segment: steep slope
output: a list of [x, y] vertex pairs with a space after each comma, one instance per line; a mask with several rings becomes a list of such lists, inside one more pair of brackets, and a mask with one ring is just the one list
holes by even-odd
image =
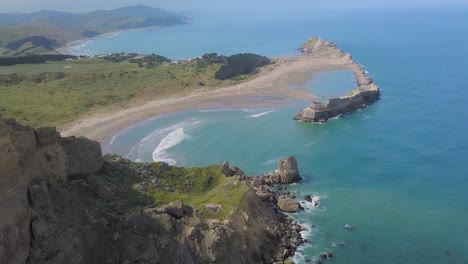
[[228, 163], [204, 168], [176, 168], [163, 163], [146, 164], [130, 162], [117, 156], [102, 157], [99, 143], [83, 138], [63, 138], [52, 128], [35, 129], [19, 125], [13, 120], [0, 120], [0, 216], [0, 263], [226, 263], [283, 263], [303, 241], [299, 233], [302, 228], [293, 220], [278, 211], [276, 203], [277, 197], [265, 183], [298, 181], [297, 165], [292, 157], [282, 162], [278, 174], [261, 177], [247, 177], [239, 168], [229, 168]]

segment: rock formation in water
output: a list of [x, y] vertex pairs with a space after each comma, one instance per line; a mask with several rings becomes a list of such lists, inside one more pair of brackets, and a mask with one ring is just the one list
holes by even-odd
[[336, 44], [313, 37], [301, 46], [299, 50], [305, 54], [309, 54], [315, 58], [341, 58], [348, 69], [354, 73], [357, 83], [357, 88], [353, 90], [347, 95], [341, 97], [328, 99], [326, 102], [314, 102], [309, 106], [297, 114], [293, 119], [306, 122], [325, 122], [329, 119], [340, 115], [348, 113], [360, 108], [364, 108], [371, 104], [380, 98], [380, 90], [371, 77], [367, 76], [365, 71], [362, 67], [354, 61], [350, 54], [344, 52], [335, 46]]
[[[278, 212], [278, 206], [286, 211], [294, 211], [294, 201], [289, 197], [285, 208], [279, 194], [272, 191], [267, 177], [248, 177], [238, 168], [230, 168], [228, 163], [214, 167], [224, 179], [217, 177], [213, 170], [207, 169], [203, 175], [187, 169], [172, 167], [164, 163], [145, 164], [131, 162], [117, 156], [102, 157], [99, 143], [83, 138], [62, 138], [53, 127], [36, 129], [19, 125], [13, 120], [0, 120], [0, 264], [35, 263], [207, 263], [286, 263], [303, 240], [299, 232], [304, 229], [295, 221], [284, 214]], [[233, 211], [223, 211], [225, 206], [210, 202], [199, 208], [183, 202], [181, 189], [189, 190], [194, 188], [209, 188], [211, 194], [220, 189], [222, 196], [240, 197], [238, 204], [234, 204]], [[289, 183], [300, 179], [296, 161], [292, 156], [281, 162], [279, 183]], [[163, 198], [172, 199], [170, 203], [161, 206], [155, 198], [155, 192]], [[176, 175], [183, 177], [183, 182], [169, 182]], [[229, 174], [228, 178], [221, 174], [221, 170]], [[225, 218], [218, 215], [225, 212]], [[228, 199], [224, 203], [233, 202]], [[233, 191], [243, 191], [237, 194]]]

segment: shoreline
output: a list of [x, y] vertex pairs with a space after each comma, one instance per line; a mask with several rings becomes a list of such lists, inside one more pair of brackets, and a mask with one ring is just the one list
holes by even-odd
[[356, 70], [346, 64], [347, 60], [341, 57], [333, 58], [320, 58], [307, 54], [297, 56], [278, 58], [273, 59], [275, 67], [268, 72], [262, 71], [255, 78], [240, 84], [208, 91], [196, 91], [186, 96], [152, 100], [139, 106], [132, 106], [118, 111], [99, 113], [84, 117], [60, 129], [62, 136], [84, 136], [98, 141], [102, 143], [108, 142], [114, 134], [123, 129], [137, 123], [156, 116], [195, 109], [228, 107], [235, 108], [248, 108], [271, 107], [285, 105], [277, 102], [254, 100], [247, 98], [251, 96], [275, 96], [310, 101], [317, 97], [305, 89], [288, 89], [289, 84], [303, 85], [314, 77], [317, 73], [340, 70]]
[[[122, 33], [137, 31], [148, 29], [157, 29], [165, 27], [163, 26], [149, 26], [151, 27], [135, 28], [134, 29], [118, 30], [109, 32], [93, 37], [74, 40], [63, 45], [55, 49], [55, 51], [61, 54], [65, 55], [86, 56], [90, 56], [90, 54], [72, 54], [69, 49], [69, 47], [74, 45], [78, 43], [92, 40], [102, 38], [106, 38], [113, 35], [118, 35]], [[172, 26], [178, 26], [187, 25], [191, 23], [185, 23], [187, 24], [175, 25]], [[97, 54], [92, 54], [95, 55], [99, 55]]]
[[275, 67], [268, 71], [264, 69], [253, 79], [240, 84], [208, 91], [195, 91], [186, 96], [152, 100], [141, 105], [131, 106], [118, 111], [107, 111], [90, 115], [82, 118], [65, 126], [60, 129], [62, 136], [83, 136], [104, 143], [108, 142], [119, 131], [137, 123], [156, 116], [195, 109], [214, 108], [250, 108], [273, 107], [281, 106], [286, 104], [264, 100], [258, 100], [248, 99], [252, 96], [274, 96], [307, 101], [313, 100], [317, 97], [305, 89], [288, 89], [289, 84], [302, 85], [313, 79], [314, 75], [323, 72], [342, 70], [348, 70], [355, 72], [354, 68], [348, 66], [346, 58], [340, 57], [322, 58], [308, 54], [303, 54], [297, 56], [274, 58]]

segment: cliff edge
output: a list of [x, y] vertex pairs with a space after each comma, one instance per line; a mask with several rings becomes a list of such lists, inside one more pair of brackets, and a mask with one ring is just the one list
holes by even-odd
[[172, 167], [165, 163], [135, 163], [117, 156], [101, 156], [100, 143], [83, 138], [62, 138], [53, 127], [35, 129], [17, 124], [14, 120], [0, 120], [0, 263], [12, 264], [21, 263], [243, 263], [288, 263], [298, 246], [304, 242], [299, 232], [304, 229], [295, 221], [279, 211], [288, 211], [298, 206], [286, 195], [273, 192], [269, 185], [277, 183], [291, 183], [300, 180], [296, 159], [290, 157], [279, 162], [279, 171], [271, 175], [256, 177], [247, 176], [237, 167], [230, 168], [228, 163], [202, 168], [186, 168]]
[[352, 71], [356, 79], [357, 87], [347, 95], [336, 98], [331, 98], [324, 102], [314, 102], [309, 106], [298, 113], [293, 119], [306, 122], [325, 122], [329, 119], [340, 115], [348, 113], [360, 108], [364, 108], [371, 104], [380, 98], [380, 90], [371, 77], [367, 76], [365, 71], [361, 65], [357, 64], [349, 53], [345, 53], [332, 42], [326, 41], [316, 37], [312, 37], [299, 48], [298, 50], [315, 58], [341, 58], [345, 66]]

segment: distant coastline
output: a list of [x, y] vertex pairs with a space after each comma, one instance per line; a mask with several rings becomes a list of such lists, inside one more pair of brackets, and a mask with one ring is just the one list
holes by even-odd
[[129, 6], [111, 10], [98, 10], [80, 13], [53, 11], [46, 10], [29, 13], [3, 13], [3, 18], [0, 22], [0, 38], [2, 41], [0, 44], [0, 56], [19, 56], [50, 53], [70, 54], [70, 52], [67, 48], [74, 43], [97, 37], [105, 37], [112, 34], [129, 30], [136, 30], [154, 27], [165, 27], [186, 24], [192, 22], [189, 18], [184, 16], [167, 12], [159, 8], [154, 8], [142, 5]]
[[70, 47], [80, 43], [97, 39], [107, 38], [113, 36], [111, 35], [115, 35], [117, 36], [123, 33], [138, 31], [149, 29], [159, 29], [163, 27], [161, 26], [152, 26], [150, 27], [138, 28], [134, 29], [118, 30], [109, 32], [93, 37], [80, 39], [69, 42], [55, 49], [55, 51], [59, 53], [59, 54], [68, 55], [90, 55], [88, 54], [77, 54], [70, 52]]

